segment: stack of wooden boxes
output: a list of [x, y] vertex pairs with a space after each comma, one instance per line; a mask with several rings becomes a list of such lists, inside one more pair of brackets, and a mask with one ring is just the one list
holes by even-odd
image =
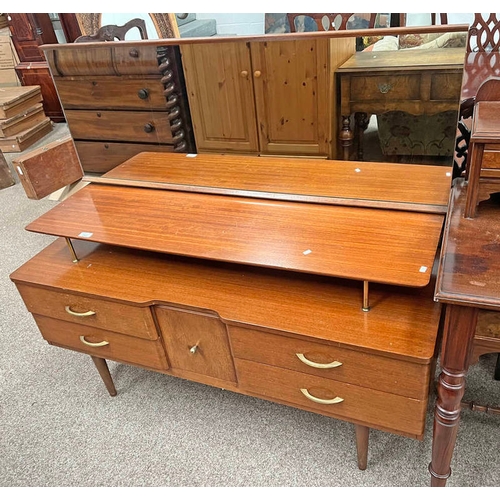
[[0, 87], [0, 151], [4, 153], [10, 153], [23, 151], [49, 133], [52, 129], [52, 122], [45, 114], [42, 103], [41, 87], [37, 85], [36, 86], [14, 87]]

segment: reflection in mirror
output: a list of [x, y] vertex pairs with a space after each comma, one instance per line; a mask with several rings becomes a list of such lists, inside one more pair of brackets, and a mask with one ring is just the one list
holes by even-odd
[[[148, 40], [88, 44], [47, 46], [46, 53], [78, 152], [85, 172], [105, 172], [137, 153], [144, 151], [172, 151], [176, 148], [175, 138], [189, 142], [183, 153], [212, 153], [409, 163], [451, 165], [466, 39], [465, 25], [419, 28], [393, 28], [344, 31], [270, 35], [153, 40], [148, 29]], [[126, 21], [114, 18], [118, 24]]]

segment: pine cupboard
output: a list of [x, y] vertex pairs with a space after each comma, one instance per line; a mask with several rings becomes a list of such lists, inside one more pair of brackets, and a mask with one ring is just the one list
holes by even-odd
[[336, 68], [348, 59], [355, 51], [354, 38], [314, 39], [254, 42], [237, 41], [207, 44], [188, 44], [181, 46], [182, 61], [197, 148], [198, 152], [234, 152], [248, 154], [304, 156], [312, 156], [334, 158], [336, 154], [335, 92], [333, 84], [333, 74]]

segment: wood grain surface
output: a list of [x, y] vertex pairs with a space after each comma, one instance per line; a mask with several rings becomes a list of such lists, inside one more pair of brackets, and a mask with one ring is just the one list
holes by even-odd
[[133, 305], [167, 304], [202, 311], [216, 311], [227, 324], [238, 326], [249, 326], [266, 331], [278, 331], [285, 335], [307, 337], [321, 343], [331, 343], [361, 351], [424, 364], [430, 363], [433, 358], [441, 308], [440, 304], [432, 301], [433, 283], [425, 288], [396, 288], [373, 284], [370, 288], [371, 310], [367, 313], [362, 311], [362, 286], [357, 283], [338, 279], [191, 259], [121, 248], [81, 241], [74, 241], [75, 248], [82, 260], [74, 265], [64, 240], [58, 239], [12, 274], [11, 279], [18, 283], [44, 288], [58, 288], [69, 294], [81, 295], [81, 306], [98, 307], [89, 299], [95, 298]]
[[[467, 187], [464, 179], [459, 178], [455, 182], [450, 198], [449, 212], [444, 233], [436, 292], [437, 300], [458, 304], [483, 306], [489, 309], [500, 310], [500, 226], [499, 222], [500, 206], [497, 198], [483, 201], [478, 205], [475, 218], [469, 219], [463, 217]], [[498, 191], [499, 185], [492, 189]]]
[[425, 286], [429, 282], [443, 223], [443, 215], [399, 211], [241, 198], [237, 197], [92, 184], [82, 189], [28, 225], [26, 229], [30, 231], [166, 253], [354, 279], [407, 286]]
[[225, 155], [199, 154], [195, 156], [170, 153], [145, 153], [133, 157], [99, 178], [89, 178], [89, 182], [118, 183], [128, 184], [134, 181], [137, 185], [179, 190], [223, 193], [266, 198], [314, 201], [321, 203], [342, 204], [358, 206], [383, 206], [410, 210], [446, 213], [451, 181], [451, 167], [370, 162], [352, 162], [298, 158], [256, 157]]

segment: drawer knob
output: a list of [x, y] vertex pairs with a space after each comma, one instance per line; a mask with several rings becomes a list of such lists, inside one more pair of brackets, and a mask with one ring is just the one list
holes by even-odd
[[96, 312], [90, 310], [85, 312], [80, 313], [78, 312], [73, 311], [70, 306], [65, 306], [65, 310], [68, 314], [79, 317], [87, 317], [92, 316], [96, 314]]
[[258, 70], [254, 72], [254, 76], [255, 78], [259, 78], [261, 75], [261, 71]]
[[132, 49], [129, 51], [129, 55], [132, 57], [137, 58], [139, 57], [139, 53], [137, 49]]
[[387, 94], [393, 87], [393, 85], [388, 83], [380, 83], [382, 84], [378, 84], [378, 87], [379, 91], [383, 94]]
[[248, 75], [248, 71], [244, 70], [242, 71], [241, 71], [240, 75], [242, 76], [240, 77], [246, 78]]
[[334, 361], [330, 363], [322, 364], [324, 363], [317, 363], [309, 360], [301, 353], [296, 353], [296, 355], [299, 359], [300, 361], [309, 366], [316, 368], [325, 369], [334, 368], [338, 367], [342, 365], [342, 363], [338, 361]]
[[79, 337], [80, 341], [84, 344], [91, 347], [100, 347], [108, 345], [110, 343], [107, 341], [103, 341], [95, 343], [91, 342], [88, 342], [83, 335]]
[[149, 133], [153, 132], [155, 130], [155, 126], [151, 123], [148, 123], [144, 125], [144, 132]]
[[149, 93], [148, 89], [144, 88], [138, 91], [138, 97], [143, 100], [147, 99], [149, 97]]
[[332, 399], [327, 400], [318, 398], [310, 394], [308, 390], [306, 389], [300, 389], [302, 393], [305, 397], [314, 402], [321, 404], [328, 404], [326, 405], [342, 403], [340, 402], [344, 401], [344, 399], [339, 397], [336, 397]]

